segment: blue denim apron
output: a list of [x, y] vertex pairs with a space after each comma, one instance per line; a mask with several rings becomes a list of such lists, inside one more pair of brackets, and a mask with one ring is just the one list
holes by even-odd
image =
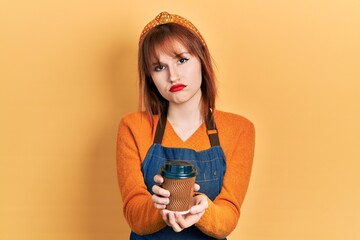
[[[145, 183], [149, 192], [153, 195], [152, 186], [156, 184], [153, 179], [154, 176], [159, 173], [160, 169], [166, 161], [175, 160], [186, 160], [191, 162], [196, 167], [198, 174], [195, 181], [200, 185], [200, 192], [205, 194], [212, 200], [214, 200], [221, 190], [226, 167], [225, 158], [222, 148], [220, 146], [217, 130], [211, 113], [209, 110], [209, 116], [206, 120], [207, 133], [212, 147], [209, 149], [198, 152], [192, 149], [184, 148], [173, 148], [163, 147], [161, 144], [165, 128], [167, 115], [163, 114], [157, 125], [154, 141], [147, 154], [142, 165], [142, 170]], [[155, 233], [147, 235], [139, 235], [131, 231], [130, 240], [138, 240], [169, 239], [174, 240], [193, 239], [206, 240], [215, 239], [201, 232], [198, 228], [194, 225], [185, 229], [178, 233], [174, 232], [172, 228], [168, 226]]]

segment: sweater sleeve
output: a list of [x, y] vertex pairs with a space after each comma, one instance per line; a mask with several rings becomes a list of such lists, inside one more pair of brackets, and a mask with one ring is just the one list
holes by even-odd
[[196, 225], [201, 231], [210, 236], [217, 238], [224, 238], [230, 234], [236, 227], [240, 214], [240, 209], [246, 194], [249, 182], [254, 154], [255, 134], [255, 130], [252, 123], [250, 121], [238, 136], [238, 138], [230, 156], [227, 156], [226, 163], [227, 164], [226, 171], [224, 178], [223, 186], [219, 195], [212, 201], [208, 199], [209, 206], [200, 220]]
[[129, 125], [132, 120], [128, 119], [127, 121], [123, 118], [119, 124], [117, 142], [117, 169], [118, 181], [123, 203], [123, 213], [131, 229], [135, 232], [140, 235], [150, 234], [156, 232], [165, 227], [165, 224], [161, 217], [159, 210], [154, 207], [151, 197], [151, 195], [147, 190], [143, 177], [141, 169], [141, 161], [139, 147], [134, 132]]

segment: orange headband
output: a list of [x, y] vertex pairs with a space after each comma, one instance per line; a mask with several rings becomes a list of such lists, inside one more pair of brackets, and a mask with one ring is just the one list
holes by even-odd
[[174, 14], [170, 14], [166, 12], [161, 12], [160, 14], [156, 16], [156, 18], [149, 22], [144, 28], [140, 36], [139, 43], [140, 45], [145, 36], [150, 30], [159, 25], [170, 23], [175, 23], [183, 26], [195, 33], [200, 40], [204, 46], [206, 46], [205, 42], [199, 31], [197, 29], [191, 22], [184, 18], [180, 16]]

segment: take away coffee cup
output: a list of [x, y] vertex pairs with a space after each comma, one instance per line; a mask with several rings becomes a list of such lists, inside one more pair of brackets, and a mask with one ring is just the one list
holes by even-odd
[[187, 161], [179, 160], [175, 160], [173, 161], [169, 161], [164, 164], [160, 171], [160, 173], [164, 179], [162, 187], [170, 192], [169, 203], [165, 209], [183, 214], [188, 213], [192, 205], [192, 199], [194, 192], [194, 187], [197, 171], [193, 164]]

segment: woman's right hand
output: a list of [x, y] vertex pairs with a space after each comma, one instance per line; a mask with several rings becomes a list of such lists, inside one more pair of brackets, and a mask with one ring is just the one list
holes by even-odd
[[152, 191], [155, 193], [152, 195], [152, 199], [154, 203], [155, 208], [160, 209], [165, 209], [167, 204], [169, 204], [169, 200], [170, 192], [167, 190], [158, 186], [162, 184], [164, 180], [162, 176], [160, 175], [155, 175], [154, 177], [154, 181], [159, 185], [155, 185], [152, 187]]

